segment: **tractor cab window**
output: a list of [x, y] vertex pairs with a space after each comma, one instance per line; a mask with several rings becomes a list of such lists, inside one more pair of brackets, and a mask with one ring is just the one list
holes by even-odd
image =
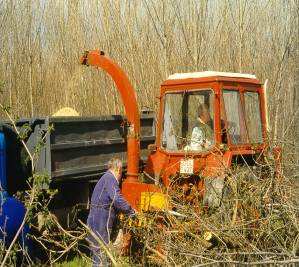
[[208, 89], [201, 89], [203, 90], [181, 91], [182, 92], [167, 93], [165, 96], [163, 129], [162, 138], [162, 147], [167, 150], [172, 151], [196, 151], [196, 152], [208, 150], [214, 145], [214, 95], [212, 90]]
[[242, 106], [241, 107], [240, 95], [239, 91], [231, 90], [223, 90], [223, 98], [226, 116], [226, 127], [227, 127], [226, 131], [230, 139], [233, 144], [247, 143], [247, 137], [245, 123]]
[[[235, 90], [223, 90], [223, 95], [224, 109], [222, 109], [222, 119], [225, 112], [226, 116], [226, 127], [225, 132], [229, 137], [233, 144], [256, 143], [262, 143], [262, 128], [260, 108], [259, 95], [257, 92], [249, 91], [244, 91], [244, 107], [242, 107], [240, 96], [240, 92]], [[224, 143], [226, 142], [224, 138], [222, 138]]]
[[252, 92], [248, 91], [244, 93], [245, 107], [245, 114], [247, 130], [250, 143], [262, 143], [262, 128], [260, 110], [259, 98], [259, 94], [256, 92]]

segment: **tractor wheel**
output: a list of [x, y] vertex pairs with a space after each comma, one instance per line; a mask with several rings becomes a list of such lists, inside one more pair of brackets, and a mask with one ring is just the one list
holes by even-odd
[[225, 185], [225, 182], [223, 177], [216, 178], [212, 177], [214, 178], [204, 178], [204, 189], [203, 204], [204, 206], [208, 206], [210, 208], [216, 208], [220, 207], [223, 196], [224, 189]]

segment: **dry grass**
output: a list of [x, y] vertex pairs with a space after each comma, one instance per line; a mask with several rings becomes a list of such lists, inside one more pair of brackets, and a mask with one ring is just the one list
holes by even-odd
[[73, 107], [82, 115], [116, 114], [122, 111], [122, 105], [110, 79], [104, 74], [83, 67], [78, 64], [79, 57], [85, 50], [97, 48], [103, 50], [124, 68], [137, 91], [140, 106], [155, 108], [155, 98], [158, 93], [159, 85], [170, 73], [208, 70], [231, 71], [255, 73], [262, 82], [269, 78], [270, 111], [274, 137], [290, 135], [298, 105], [296, 91], [296, 81], [298, 61], [298, 40], [297, 36], [298, 14], [298, 1], [247, 1], [243, 0], [205, 1], [186, 0], [182, 1], [154, 1], [150, 0], [136, 1], [87, 0], [61, 1], [54, 0], [38, 1], [33, 0], [23, 1], [6, 0], [0, 2], [0, 33], [1, 37], [0, 62], [0, 80], [3, 84], [4, 97], [1, 99], [13, 108], [13, 113], [21, 117], [48, 115], [65, 106]]

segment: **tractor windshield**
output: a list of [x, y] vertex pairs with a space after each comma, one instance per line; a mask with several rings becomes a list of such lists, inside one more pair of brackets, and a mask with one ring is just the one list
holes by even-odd
[[202, 151], [209, 150], [214, 144], [214, 94], [212, 90], [208, 89], [203, 89], [197, 90], [169, 93], [165, 94], [164, 117], [162, 140], [162, 147], [167, 150], [172, 151]]
[[261, 121], [259, 100], [259, 96], [257, 92], [244, 92], [244, 103], [245, 107], [243, 109], [241, 102], [241, 95], [239, 91], [235, 90], [229, 90], [225, 89], [223, 92], [223, 98], [225, 109], [226, 118], [226, 122], [227, 132], [232, 144], [258, 143], [262, 143], [262, 126]]

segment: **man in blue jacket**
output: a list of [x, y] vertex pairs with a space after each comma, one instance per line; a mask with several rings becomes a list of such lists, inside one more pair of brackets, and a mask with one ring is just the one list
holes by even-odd
[[[126, 200], [125, 200], [120, 191], [119, 185], [122, 175], [122, 161], [116, 158], [112, 158], [108, 163], [108, 170], [100, 179], [97, 183], [92, 194], [90, 211], [88, 217], [87, 224], [93, 232], [104, 244], [108, 244], [110, 240], [110, 236], [113, 224], [115, 223], [116, 217], [118, 212], [122, 212], [128, 215], [134, 215], [135, 211]], [[104, 266], [108, 264], [107, 258], [103, 252], [102, 254], [100, 244], [91, 236], [88, 237], [93, 255], [93, 266]]]

